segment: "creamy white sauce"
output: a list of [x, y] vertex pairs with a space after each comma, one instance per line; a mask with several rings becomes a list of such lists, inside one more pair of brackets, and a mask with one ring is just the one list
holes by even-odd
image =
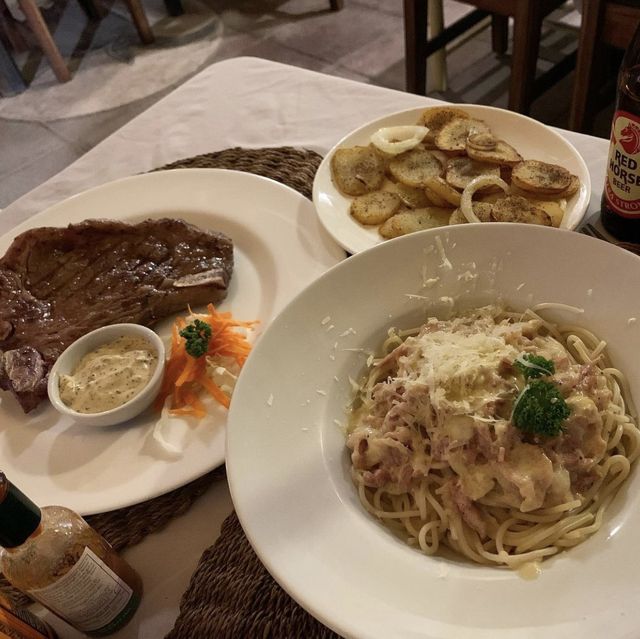
[[76, 366], [71, 375], [61, 375], [59, 383], [60, 398], [65, 405], [80, 413], [99, 413], [119, 407], [131, 400], [143, 390], [150, 380], [158, 364], [158, 358], [155, 350], [149, 341], [142, 337], [122, 336], [114, 341], [106, 344], [85, 355]]

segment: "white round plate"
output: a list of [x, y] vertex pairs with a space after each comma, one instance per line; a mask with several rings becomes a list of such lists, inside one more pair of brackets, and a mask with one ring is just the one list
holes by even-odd
[[[228, 295], [219, 310], [231, 310], [237, 319], [259, 319], [258, 335], [293, 296], [345, 256], [318, 223], [311, 202], [295, 191], [272, 180], [241, 172], [205, 169], [185, 169], [152, 173], [123, 179], [84, 192], [42, 212], [0, 239], [0, 254], [4, 253], [17, 233], [39, 226], [62, 226], [95, 217], [137, 222], [148, 218], [179, 217], [200, 227], [226, 233], [234, 242], [235, 267]], [[84, 515], [112, 510], [149, 499], [180, 486], [208, 472], [224, 461], [226, 410], [215, 404], [207, 417], [197, 423], [173, 417], [166, 426], [169, 440], [183, 450], [181, 457], [170, 457], [152, 441], [151, 433], [159, 417], [151, 409], [126, 424], [102, 429], [81, 426], [60, 415], [47, 402], [26, 416], [10, 394], [0, 392], [0, 469], [38, 504], [62, 504]], [[168, 345], [172, 317], [154, 327]]]
[[[349, 258], [318, 279], [289, 304], [265, 332], [241, 374], [228, 422], [227, 473], [234, 505], [247, 536], [265, 566], [286, 591], [317, 618], [343, 636], [365, 639], [550, 639], [619, 639], [637, 636], [640, 621], [637, 540], [640, 523], [640, 477], [636, 467], [607, 512], [601, 529], [584, 543], [544, 562], [539, 578], [528, 582], [512, 571], [424, 555], [396, 538], [363, 510], [351, 480], [343, 427], [352, 394], [349, 380], [361, 377], [369, 353], [378, 348], [390, 326], [415, 327], [428, 315], [449, 312], [454, 297], [456, 309], [495, 301], [501, 296], [508, 306], [521, 309], [541, 302], [561, 302], [584, 310], [579, 313], [556, 309], [543, 312], [550, 320], [585, 325], [609, 342], [612, 361], [626, 373], [636, 399], [640, 396], [640, 307], [637, 300], [640, 258], [608, 244], [579, 234], [518, 224], [462, 225], [421, 232], [394, 240]], [[423, 284], [438, 277], [432, 287]]]
[[[581, 179], [581, 188], [567, 203], [567, 211], [563, 219], [562, 228], [575, 229], [582, 220], [587, 209], [591, 192], [590, 174], [584, 161], [575, 148], [557, 132], [537, 121], [517, 113], [489, 106], [462, 104], [458, 105], [474, 117], [486, 121], [496, 135], [515, 147], [525, 159], [536, 159], [563, 166]], [[334, 239], [349, 252], [356, 253], [383, 242], [377, 227], [365, 227], [353, 219], [348, 211], [353, 198], [341, 194], [332, 181], [330, 164], [333, 153], [339, 148], [370, 144], [371, 135], [380, 128], [398, 125], [416, 124], [426, 106], [402, 111], [377, 119], [357, 129], [340, 140], [324, 158], [316, 174], [313, 187], [313, 200], [321, 222]]]

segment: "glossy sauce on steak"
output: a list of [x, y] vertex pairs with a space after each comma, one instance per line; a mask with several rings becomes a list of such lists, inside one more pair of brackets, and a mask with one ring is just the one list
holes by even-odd
[[218, 302], [225, 298], [233, 267], [233, 243], [223, 234], [204, 230], [178, 219], [157, 219], [134, 224], [105, 220], [90, 220], [63, 228], [38, 228], [27, 231], [16, 238], [0, 262], [0, 388], [13, 392], [26, 413], [32, 410], [46, 397], [48, 371], [62, 351], [78, 338], [96, 328], [114, 323], [129, 322], [150, 326], [166, 316], [185, 310], [187, 306]]

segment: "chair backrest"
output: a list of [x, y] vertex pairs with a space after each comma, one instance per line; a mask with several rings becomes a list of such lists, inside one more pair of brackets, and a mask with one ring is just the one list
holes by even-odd
[[640, 2], [636, 0], [583, 0], [583, 16], [579, 42], [573, 95], [569, 123], [569, 128], [576, 131], [591, 131], [595, 113], [601, 105], [600, 89], [606, 82], [605, 70], [603, 64], [602, 45], [608, 45], [620, 49], [626, 49], [630, 42], [640, 21]]
[[512, 68], [509, 92], [509, 106], [511, 110], [527, 113], [534, 98], [541, 94], [571, 70], [573, 62], [571, 58], [562, 61], [536, 79], [536, 71], [543, 17], [563, 4], [565, 0], [461, 0], [477, 8], [445, 28], [437, 35], [427, 40], [427, 11], [432, 0], [404, 0], [405, 56], [406, 85], [409, 92], [425, 94], [426, 58], [469, 30], [482, 20], [491, 15], [493, 48], [498, 53], [504, 53], [506, 47], [508, 18], [514, 18]]
[[629, 0], [626, 2], [611, 2], [605, 1], [604, 14], [601, 21], [602, 25], [601, 37], [601, 41], [605, 43], [620, 49], [626, 49], [630, 42], [640, 21], [640, 2]]

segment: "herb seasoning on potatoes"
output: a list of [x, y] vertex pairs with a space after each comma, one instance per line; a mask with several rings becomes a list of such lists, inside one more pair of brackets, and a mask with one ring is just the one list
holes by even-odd
[[335, 185], [344, 194], [353, 197], [349, 213], [359, 223], [368, 227], [378, 227], [381, 237], [388, 239], [427, 228], [470, 222], [517, 222], [560, 227], [566, 207], [566, 200], [580, 189], [580, 179], [561, 166], [522, 157], [508, 142], [495, 136], [486, 122], [473, 118], [462, 109], [455, 107], [433, 107], [425, 110], [415, 126], [386, 127], [373, 134], [370, 145], [338, 149], [331, 158], [331, 174]]

